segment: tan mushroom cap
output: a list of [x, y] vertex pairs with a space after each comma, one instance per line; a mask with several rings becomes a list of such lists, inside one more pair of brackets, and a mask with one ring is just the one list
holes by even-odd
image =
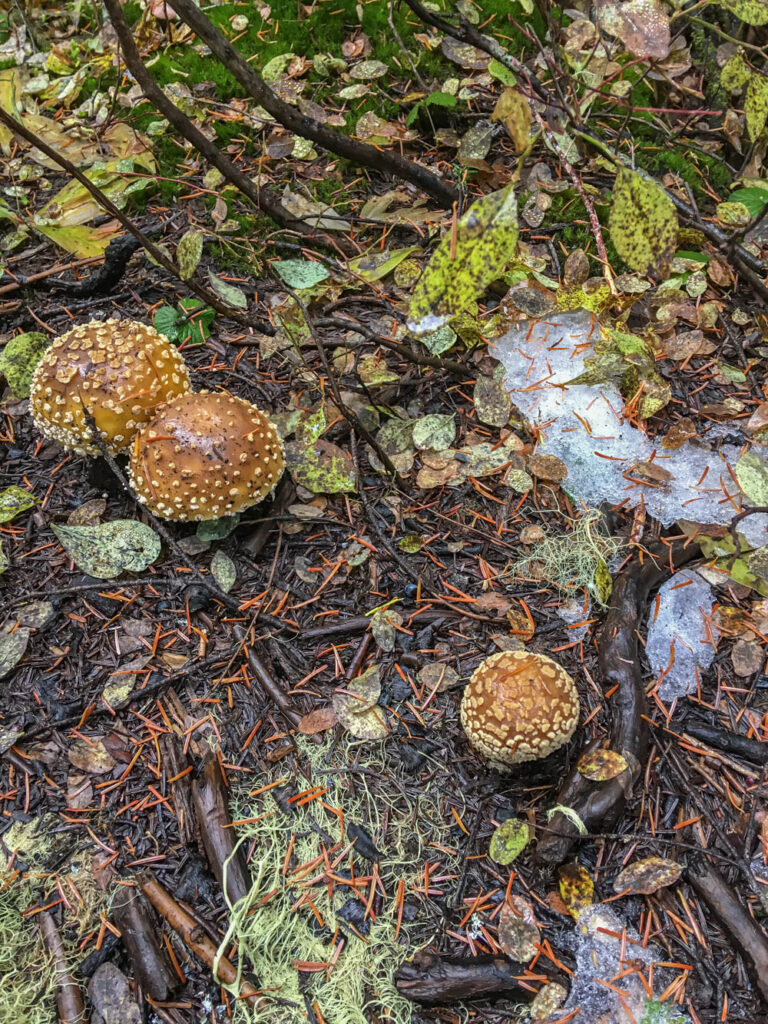
[[210, 520], [234, 514], [259, 502], [273, 490], [285, 468], [281, 440], [267, 415], [248, 402], [227, 393], [204, 391], [182, 396], [158, 408], [153, 418], [135, 438], [129, 465], [130, 481], [139, 500], [161, 518], [182, 521]]
[[189, 375], [183, 356], [153, 327], [139, 322], [111, 320], [93, 321], [73, 328], [53, 341], [35, 369], [30, 390], [30, 409], [36, 428], [47, 438], [58, 441], [63, 447], [85, 454], [100, 454], [85, 414], [84, 407], [92, 417], [106, 447], [114, 454], [129, 447], [137, 430], [146, 423], [158, 405], [191, 390]]
[[545, 757], [568, 741], [576, 729], [580, 710], [578, 694], [573, 680], [563, 667], [547, 656], [526, 651], [503, 651], [487, 657], [477, 668], [464, 692], [460, 710], [462, 724], [473, 747], [492, 761], [506, 766]]

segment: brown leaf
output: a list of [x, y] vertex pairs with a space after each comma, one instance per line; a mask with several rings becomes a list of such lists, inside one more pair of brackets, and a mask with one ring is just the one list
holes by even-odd
[[541, 935], [536, 923], [531, 903], [520, 896], [513, 895], [503, 905], [499, 916], [498, 929], [498, 937], [499, 943], [504, 952], [513, 959], [525, 963], [531, 960], [539, 950]]
[[568, 471], [566, 466], [557, 456], [542, 454], [535, 454], [530, 457], [528, 461], [528, 470], [533, 476], [548, 482], [559, 484], [567, 477]]
[[325, 707], [316, 709], [302, 717], [298, 724], [299, 731], [304, 734], [309, 735], [323, 732], [333, 727], [338, 721], [338, 717], [333, 709], [329, 707]]
[[634, 463], [627, 472], [627, 477], [636, 480], [640, 480], [648, 486], [661, 487], [667, 486], [673, 478], [673, 474], [664, 468], [656, 462], [647, 461]]
[[674, 450], [679, 448], [688, 440], [696, 436], [697, 432], [694, 421], [687, 417], [683, 417], [671, 426], [666, 435], [662, 441], [662, 448], [669, 450]]
[[614, 890], [630, 895], [645, 894], [651, 894], [662, 888], [672, 885], [679, 879], [682, 873], [682, 868], [677, 862], [658, 857], [649, 857], [630, 864], [620, 872], [614, 882]]
[[608, 33], [621, 39], [630, 54], [641, 59], [649, 58], [658, 61], [663, 60], [669, 56], [671, 36], [669, 18], [657, 0], [625, 0], [621, 2], [614, 0], [600, 0], [596, 6], [601, 27]]
[[577, 248], [570, 253], [565, 262], [563, 278], [563, 283], [566, 288], [574, 288], [583, 285], [590, 275], [590, 268], [589, 259], [583, 249]]
[[67, 520], [68, 525], [96, 525], [101, 522], [101, 517], [107, 509], [107, 501], [98, 497], [87, 501], [71, 512]]
[[110, 772], [115, 766], [116, 762], [107, 750], [102, 740], [91, 739], [87, 742], [83, 740], [77, 741], [71, 746], [67, 753], [68, 760], [75, 767], [82, 771], [100, 775]]
[[735, 674], [743, 678], [748, 677], [761, 670], [765, 661], [765, 657], [759, 644], [753, 641], [741, 639], [735, 643], [731, 652], [731, 658]]

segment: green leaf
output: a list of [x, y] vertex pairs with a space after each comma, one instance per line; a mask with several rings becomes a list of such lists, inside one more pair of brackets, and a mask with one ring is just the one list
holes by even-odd
[[753, 452], [750, 451], [741, 456], [734, 467], [737, 481], [742, 490], [751, 503], [757, 506], [763, 506], [768, 505], [768, 464]]
[[502, 274], [506, 265], [514, 255], [518, 236], [517, 203], [512, 183], [505, 188], [474, 202], [458, 222], [455, 233], [449, 231], [442, 240], [415, 287], [409, 310], [408, 328], [415, 334], [420, 335], [435, 331], [482, 296], [489, 285]]
[[748, 65], [745, 60], [742, 52], [737, 52], [726, 62], [721, 71], [720, 76], [720, 82], [723, 88], [731, 92], [740, 91], [749, 80], [752, 73]]
[[408, 257], [419, 250], [418, 245], [395, 250], [369, 254], [351, 260], [348, 264], [349, 270], [366, 281], [371, 282], [380, 280], [396, 269], [396, 267]]
[[743, 205], [747, 210], [751, 219], [759, 216], [768, 203], [768, 188], [755, 186], [734, 190], [729, 197], [730, 201], [737, 202]]
[[659, 185], [626, 168], [621, 168], [617, 175], [613, 191], [609, 223], [610, 237], [618, 253], [631, 269], [642, 274], [652, 273], [657, 277], [663, 277], [677, 246], [678, 222], [674, 204]]
[[179, 344], [186, 343], [192, 345], [204, 344], [210, 333], [210, 327], [214, 320], [216, 315], [215, 311], [209, 307], [204, 306], [201, 300], [194, 298], [184, 298], [179, 300], [178, 306], [183, 316], [193, 315], [187, 320], [178, 324], [177, 333], [177, 340]]
[[37, 500], [30, 492], [15, 485], [11, 485], [0, 493], [0, 523], [5, 523], [10, 521], [17, 515], [27, 510], [37, 504]]
[[214, 291], [222, 300], [235, 309], [246, 310], [248, 303], [247, 297], [241, 289], [234, 285], [226, 281], [209, 270], [209, 279]]
[[180, 275], [183, 281], [189, 280], [194, 275], [202, 255], [203, 250], [204, 232], [198, 229], [190, 229], [184, 233], [178, 243], [176, 256]]
[[329, 277], [329, 270], [321, 263], [312, 261], [294, 260], [274, 261], [271, 265], [286, 285], [298, 291], [313, 287]]
[[490, 62], [487, 69], [488, 73], [495, 79], [501, 83], [508, 86], [512, 86], [516, 85], [516, 78], [512, 71], [494, 57]]
[[10, 633], [4, 632], [0, 633], [0, 678], [8, 674], [18, 663], [25, 654], [30, 636], [30, 629], [21, 627]]
[[491, 838], [489, 846], [489, 856], [498, 864], [505, 866], [513, 862], [525, 848], [530, 838], [530, 829], [527, 823], [517, 818], [510, 818], [497, 827]]
[[161, 550], [160, 538], [149, 526], [134, 520], [118, 520], [91, 526], [52, 525], [52, 530], [69, 555], [83, 572], [96, 578], [105, 579], [116, 577], [124, 571], [141, 572], [156, 560]]
[[754, 73], [750, 78], [747, 86], [744, 103], [745, 118], [748, 136], [751, 142], [755, 142], [763, 133], [768, 117], [768, 81], [762, 74]]
[[721, 5], [733, 13], [740, 19], [750, 25], [759, 26], [768, 23], [768, 3], [764, 0], [720, 0]]
[[424, 335], [419, 339], [424, 346], [434, 355], [439, 355], [451, 349], [457, 340], [457, 334], [449, 324], [446, 324], [434, 331]]
[[210, 569], [211, 573], [222, 591], [227, 593], [231, 590], [235, 583], [237, 578], [237, 570], [234, 561], [222, 551], [216, 551], [212, 559]]
[[297, 482], [315, 494], [328, 494], [346, 492], [352, 492], [356, 490], [354, 464], [350, 455], [334, 444], [320, 438], [312, 444], [306, 445], [299, 442], [291, 442], [285, 446], [286, 465], [293, 472]]
[[449, 448], [455, 438], [456, 430], [454, 416], [445, 414], [430, 414], [417, 420], [413, 429], [413, 442], [416, 448], [421, 450], [430, 449], [438, 451]]
[[169, 341], [174, 342], [178, 341], [178, 330], [177, 321], [179, 317], [177, 310], [170, 306], [164, 305], [159, 308], [155, 313], [153, 317], [153, 325], [158, 332], [163, 334], [167, 337]]
[[39, 360], [49, 344], [47, 336], [41, 332], [29, 332], [15, 337], [8, 342], [0, 355], [0, 372], [5, 378], [12, 392], [19, 398], [28, 398], [32, 376]]
[[239, 524], [241, 516], [238, 512], [234, 515], [214, 520], [202, 521], [197, 524], [196, 535], [199, 540], [207, 542], [211, 542], [221, 540], [230, 535]]
[[438, 90], [431, 93], [425, 98], [424, 103], [427, 105], [434, 105], [447, 108], [455, 108], [458, 103], [457, 98], [450, 94]]

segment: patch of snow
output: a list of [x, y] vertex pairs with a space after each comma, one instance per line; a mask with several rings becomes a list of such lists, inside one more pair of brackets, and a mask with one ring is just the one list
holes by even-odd
[[669, 701], [695, 691], [699, 674], [710, 666], [714, 657], [717, 636], [711, 624], [711, 615], [715, 601], [711, 587], [699, 573], [689, 570], [680, 570], [660, 587], [657, 600], [651, 603], [647, 629], [646, 654], [656, 677], [662, 675], [658, 693], [662, 700]]
[[[568, 492], [595, 508], [602, 503], [638, 505], [642, 495], [647, 511], [667, 526], [682, 518], [708, 524], [727, 524], [742, 507], [741, 495], [730, 471], [740, 455], [739, 447], [722, 443], [716, 449], [688, 441], [676, 450], [667, 450], [621, 416], [624, 402], [617, 387], [609, 383], [593, 385], [567, 383], [585, 372], [585, 360], [599, 336], [599, 324], [586, 312], [555, 314], [548, 320], [519, 323], [495, 342], [495, 354], [504, 366], [507, 388], [516, 407], [540, 430], [539, 452], [559, 457], [569, 469], [564, 485]], [[664, 487], [645, 485], [632, 478], [632, 465], [652, 460], [673, 475]], [[738, 527], [752, 546], [758, 547], [768, 543], [768, 516], [759, 513], [743, 520]], [[713, 430], [709, 434], [716, 442], [721, 431]]]

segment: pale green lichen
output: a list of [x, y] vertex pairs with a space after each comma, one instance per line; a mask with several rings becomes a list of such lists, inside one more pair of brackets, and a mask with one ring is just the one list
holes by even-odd
[[[270, 792], [250, 803], [245, 792], [235, 798], [233, 811], [236, 819], [258, 819], [238, 827], [239, 839], [255, 851], [249, 865], [254, 885], [246, 898], [230, 909], [230, 925], [220, 952], [238, 945], [240, 969], [254, 973], [265, 990], [265, 1008], [248, 1007], [242, 999], [235, 1004], [235, 1024], [307, 1024], [306, 1005], [316, 1005], [325, 1020], [337, 1024], [366, 1024], [376, 1016], [393, 1024], [410, 1024], [413, 1005], [397, 992], [394, 979], [397, 968], [413, 953], [408, 941], [410, 923], [403, 921], [397, 938], [397, 883], [404, 881], [406, 899], [423, 903], [424, 859], [432, 861], [434, 875], [454, 875], [459, 860], [449, 848], [451, 820], [442, 805], [439, 792], [429, 789], [413, 800], [396, 784], [371, 792], [368, 781], [374, 776], [393, 778], [397, 770], [384, 761], [381, 746], [349, 744], [346, 750], [357, 750], [357, 764], [347, 769], [343, 746], [333, 749], [329, 741], [318, 747], [297, 736], [309, 780], [329, 788], [323, 796], [286, 814]], [[307, 864], [322, 854], [324, 834], [334, 843], [342, 841], [341, 818], [326, 807], [341, 808], [344, 822], [362, 825], [381, 849], [378, 910], [364, 939], [345, 926], [338, 912], [355, 891], [339, 884], [330, 896], [327, 885], [312, 886], [312, 901], [325, 926], [321, 928], [310, 905], [294, 906], [306, 890], [301, 885], [309, 876], [294, 878], [283, 874], [283, 862], [292, 840], [294, 864]], [[296, 963], [329, 964], [336, 950], [333, 936], [344, 939], [343, 948], [332, 969], [299, 972]], [[370, 873], [371, 865], [357, 856], [354, 871]], [[349, 855], [335, 870], [349, 871]], [[307, 788], [304, 780], [297, 780], [297, 789]], [[324, 870], [321, 861], [311, 875]]]

